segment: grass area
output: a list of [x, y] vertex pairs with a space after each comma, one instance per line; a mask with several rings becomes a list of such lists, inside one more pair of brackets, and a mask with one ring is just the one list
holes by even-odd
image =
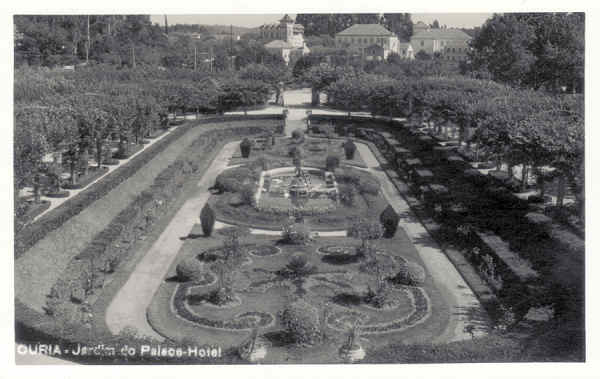
[[96, 234], [104, 229], [115, 216], [124, 208], [141, 192], [148, 187], [159, 173], [176, 159], [184, 148], [190, 144], [201, 134], [213, 129], [251, 125], [264, 125], [265, 121], [241, 121], [207, 124], [193, 128], [187, 133], [175, 141], [134, 174], [109, 192], [108, 194], [92, 203], [78, 214], [67, 221], [59, 228], [49, 233], [15, 261], [15, 296], [20, 299], [23, 303], [37, 311], [41, 311], [46, 301], [46, 296], [69, 262], [74, 257], [85, 248]]
[[67, 189], [79, 189], [85, 187], [108, 171], [108, 167], [99, 167], [101, 168], [95, 167], [90, 167], [88, 170], [88, 174], [78, 177], [76, 185], [68, 183], [60, 187]]
[[[243, 267], [236, 280], [238, 296], [242, 299], [241, 305], [232, 308], [218, 309], [200, 303], [189, 306], [195, 312], [208, 318], [230, 318], [248, 311], [268, 312], [275, 315], [285, 304], [288, 296], [297, 291], [296, 287], [274, 287], [263, 292], [246, 290], [273, 277], [273, 273], [285, 267], [292, 255], [302, 253], [317, 270], [302, 286], [306, 291], [303, 295], [304, 299], [316, 305], [329, 302], [329, 309], [337, 312], [356, 311], [366, 315], [370, 323], [381, 323], [410, 314], [412, 306], [408, 298], [401, 295], [396, 309], [377, 310], [359, 302], [345, 301], [361, 296], [367, 289], [371, 276], [360, 270], [363, 260], [345, 264], [333, 263], [325, 255], [315, 252], [319, 247], [333, 245], [349, 246], [352, 251], [361, 241], [349, 238], [320, 238], [305, 246], [279, 244], [278, 237], [251, 235], [242, 240], [242, 244], [275, 245], [283, 251], [279, 254], [262, 257], [251, 255], [252, 263]], [[206, 344], [218, 344], [226, 348], [240, 344], [249, 335], [248, 330], [230, 331], [198, 326], [173, 314], [171, 304], [174, 292], [179, 284], [174, 278], [177, 262], [208, 250], [222, 246], [222, 237], [217, 232], [210, 237], [203, 237], [200, 225], [196, 225], [190, 234], [156, 294], [147, 314], [150, 324], [160, 333], [175, 341], [194, 341]], [[292, 347], [276, 337], [282, 333], [278, 320], [273, 325], [260, 331], [274, 344], [269, 349], [265, 363], [338, 363], [337, 350], [347, 335], [343, 332], [327, 326], [326, 331], [328, 338], [322, 345], [308, 349]], [[381, 344], [397, 342], [431, 340], [445, 328], [448, 320], [448, 307], [430, 279], [428, 277], [424, 286], [431, 304], [431, 315], [421, 324], [402, 331], [368, 335], [361, 342], [366, 350], [374, 349]], [[400, 229], [394, 239], [383, 239], [376, 242], [377, 247], [391, 257], [422, 263], [405, 233]], [[211, 291], [213, 286], [193, 288], [192, 294], [201, 294]], [[341, 287], [332, 284], [326, 278], [346, 285]]]

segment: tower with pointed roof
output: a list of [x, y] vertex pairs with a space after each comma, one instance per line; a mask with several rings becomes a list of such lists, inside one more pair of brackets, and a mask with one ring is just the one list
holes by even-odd
[[265, 24], [259, 27], [261, 38], [267, 42], [264, 46], [270, 51], [280, 54], [285, 61], [289, 63], [293, 56], [300, 56], [308, 53], [309, 50], [305, 43], [303, 35], [304, 33], [304, 27], [300, 24], [296, 24], [294, 20], [286, 13], [283, 18], [277, 23], [271, 24]]

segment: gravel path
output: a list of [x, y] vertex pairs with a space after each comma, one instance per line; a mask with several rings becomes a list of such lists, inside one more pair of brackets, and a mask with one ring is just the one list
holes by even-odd
[[115, 334], [128, 326], [135, 327], [141, 334], [163, 340], [162, 336], [156, 333], [147, 322], [146, 311], [155, 293], [184, 242], [180, 237], [188, 235], [198, 221], [200, 212], [210, 195], [208, 188], [214, 184], [215, 177], [227, 166], [229, 160], [238, 146], [239, 141], [234, 141], [225, 145], [207, 170], [198, 184], [197, 192], [189, 199], [183, 205], [151, 248], [137, 265], [125, 284], [119, 291], [109, 306], [106, 313], [106, 322], [110, 331]]

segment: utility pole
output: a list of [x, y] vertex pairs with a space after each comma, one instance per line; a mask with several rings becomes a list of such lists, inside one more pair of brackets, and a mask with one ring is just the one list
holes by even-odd
[[168, 34], [168, 27], [167, 16], [165, 13], [164, 17], [165, 29], [165, 34], [169, 35]]
[[230, 66], [233, 71], [234, 66], [233, 63], [233, 27], [231, 23], [230, 25]]
[[210, 46], [209, 51], [209, 57], [210, 71], [212, 74], [213, 70], [213, 53], [212, 46]]
[[90, 40], [90, 17], [91, 16], [87, 15], [87, 34], [86, 53], [86, 64], [89, 64], [89, 58]]
[[194, 46], [194, 71], [197, 71], [197, 47], [195, 43]]
[[134, 68], [136, 67], [135, 54], [135, 46], [132, 45], [132, 67]]

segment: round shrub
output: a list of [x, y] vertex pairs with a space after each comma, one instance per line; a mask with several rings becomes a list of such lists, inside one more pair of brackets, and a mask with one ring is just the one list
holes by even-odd
[[398, 227], [398, 223], [400, 219], [398, 215], [391, 205], [388, 205], [385, 210], [381, 213], [380, 217], [380, 221], [384, 229], [384, 238], [392, 238], [395, 234]]
[[354, 159], [354, 155], [356, 151], [357, 147], [356, 146], [352, 140], [347, 140], [343, 145], [346, 157], [346, 159], [350, 160]]
[[255, 195], [254, 186], [249, 184], [243, 186], [240, 192], [240, 197], [242, 204], [253, 206], [255, 203]]
[[243, 138], [245, 139], [240, 143], [240, 147], [241, 153], [243, 158], [247, 158], [249, 157], [252, 146], [252, 142], [247, 138]]
[[286, 266], [286, 270], [289, 275], [295, 277], [300, 277], [305, 276], [311, 274], [315, 272], [315, 267], [308, 263], [307, 257], [303, 254], [296, 254], [291, 257], [289, 262]]
[[326, 169], [329, 171], [334, 171], [339, 167], [340, 161], [339, 157], [334, 155], [328, 155], [326, 159]]
[[196, 257], [191, 257], [183, 260], [177, 264], [176, 269], [177, 278], [182, 281], [191, 281], [198, 280], [202, 278], [204, 273], [204, 268], [203, 263], [199, 261]]
[[307, 244], [310, 240], [310, 229], [306, 225], [298, 223], [292, 223], [284, 226], [282, 232], [283, 242], [290, 244], [297, 244], [295, 245]]
[[215, 188], [221, 192], [237, 192], [241, 191], [244, 185], [244, 181], [252, 180], [254, 174], [252, 170], [246, 167], [238, 167], [230, 169], [224, 171], [216, 177], [215, 184]]
[[356, 193], [354, 186], [346, 184], [338, 184], [338, 192], [340, 201], [346, 206], [352, 206], [354, 203], [354, 201]]
[[419, 265], [413, 262], [402, 262], [399, 266], [398, 272], [393, 279], [394, 282], [399, 284], [413, 286], [418, 286], [423, 284], [425, 280], [425, 270]]
[[292, 131], [292, 139], [296, 140], [296, 142], [303, 142], [304, 140], [304, 131], [300, 129], [296, 129]]
[[318, 310], [310, 304], [302, 299], [299, 299], [286, 305], [280, 314], [281, 324], [283, 325], [292, 341], [297, 344], [302, 345], [313, 345], [321, 341], [322, 336], [320, 327]]
[[203, 232], [205, 236], [211, 236], [214, 227], [215, 221], [215, 214], [214, 212], [208, 203], [202, 208], [200, 215], [201, 224]]
[[376, 180], [366, 177], [362, 176], [360, 180], [358, 187], [359, 192], [363, 194], [369, 194], [374, 196], [378, 194], [380, 186], [378, 182]]

